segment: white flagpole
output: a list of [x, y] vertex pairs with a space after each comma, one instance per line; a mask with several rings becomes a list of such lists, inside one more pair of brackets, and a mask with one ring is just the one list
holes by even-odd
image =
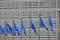
[[50, 30], [49, 29], [50, 27], [48, 25], [48, 40], [50, 40]]
[[[14, 40], [14, 24], [12, 24], [12, 40]], [[13, 19], [12, 22], [14, 21]]]
[[[30, 23], [29, 26], [29, 40], [31, 40], [31, 32]], [[29, 15], [29, 24], [30, 22], [31, 16], [31, 12]]]
[[50, 40], [50, 31], [49, 20], [49, 12], [48, 14], [48, 40]]
[[6, 21], [4, 21], [5, 31], [4, 40], [6, 40]]
[[[40, 25], [38, 21], [38, 30], [39, 40], [40, 40]], [[40, 18], [40, 14], [39, 17]], [[40, 19], [38, 20], [40, 21]]]
[[22, 40], [22, 16], [21, 18], [21, 40]]

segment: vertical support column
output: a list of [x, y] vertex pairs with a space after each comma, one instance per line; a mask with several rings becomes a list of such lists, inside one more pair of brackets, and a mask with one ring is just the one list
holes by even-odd
[[58, 12], [57, 5], [57, 0], [56, 1], [56, 40], [58, 40], [58, 17], [57, 10]]
[[[14, 40], [14, 22], [13, 24], [14, 18], [14, 12], [13, 10], [13, 15], [12, 26], [12, 40]], [[14, 8], [14, 5], [13, 6]]]
[[[20, 18], [22, 22], [21, 10], [21, 0], [20, 2]], [[21, 29], [21, 38], [20, 36], [21, 40], [22, 40], [22, 28]], [[22, 24], [20, 25], [22, 26]]]
[[[0, 39], [1, 40], [1, 38], [5, 38], [0, 35]], [[2, 15], [2, 10], [2, 9], [1, 10], [1, 15]], [[2, 4], [1, 3], [1, 9], [2, 8]], [[1, 17], [1, 18], [3, 21], [2, 16]], [[2, 0], [0, 1], [1, 2], [2, 2]], [[2, 22], [1, 21], [1, 23], [2, 23]]]
[[[5, 21], [6, 23], [6, 19], [5, 18], [4, 23], [5, 29], [4, 40], [6, 40], [6, 26]], [[3, 2], [2, 0], [1, 8], [2, 10], [0, 11], [4, 11], [3, 10], [2, 6]], [[4, 19], [4, 14], [2, 12], [2, 19]]]
[[[38, 21], [38, 39], [40, 40], [40, 26]], [[38, 1], [38, 18], [40, 18], [39, 7], [39, 0]]]

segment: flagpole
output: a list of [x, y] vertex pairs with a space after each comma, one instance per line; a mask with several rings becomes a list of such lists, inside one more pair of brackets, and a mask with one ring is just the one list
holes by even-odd
[[[12, 40], [14, 40], [14, 23], [12, 26]], [[13, 19], [12, 22], [14, 21]]]
[[[30, 36], [29, 40], [31, 40], [31, 29], [29, 29], [29, 36]], [[29, 16], [29, 18], [30, 18], [30, 17]]]
[[[39, 40], [40, 40], [40, 27], [39, 24], [38, 25], [39, 27], [38, 27], [38, 35], [39, 35]], [[38, 22], [39, 23], [39, 22]]]
[[21, 40], [22, 40], [22, 16], [21, 18]]
[[50, 40], [50, 34], [49, 25], [48, 28], [48, 40]]
[[49, 12], [48, 14], [48, 40], [50, 40], [50, 31], [49, 20]]
[[[29, 40], [31, 40], [31, 29], [29, 29]], [[31, 13], [29, 14], [29, 19], [31, 19]], [[30, 28], [30, 24], [29, 24], [29, 28]], [[30, 23], [30, 20], [29, 20], [29, 23]]]
[[5, 31], [4, 40], [6, 40], [6, 23], [5, 25], [6, 21], [4, 21]]
[[[38, 32], [39, 37], [39, 40], [40, 40], [40, 25], [38, 21], [38, 27], [39, 25], [38, 30], [39, 34]], [[39, 15], [39, 19], [41, 15], [39, 13], [38, 17]]]
[[[39, 21], [38, 23], [38, 27], [39, 25], [38, 30], [39, 40], [40, 40], [40, 30]], [[39, 9], [39, 0], [38, 1], [38, 15], [39, 13], [38, 18], [40, 18]]]

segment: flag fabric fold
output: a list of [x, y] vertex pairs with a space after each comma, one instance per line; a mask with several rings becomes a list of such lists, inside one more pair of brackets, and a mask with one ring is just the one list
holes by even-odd
[[39, 20], [40, 22], [39, 23], [41, 27], [44, 27], [47, 31], [48, 29], [47, 25], [42, 19], [42, 18], [41, 16]]
[[21, 24], [22, 26], [23, 31], [26, 37], [26, 35], [27, 35], [25, 26], [23, 20]]
[[20, 29], [14, 21], [13, 19], [13, 23], [14, 27], [13, 26], [14, 30], [14, 36], [16, 36], [16, 31], [18, 34], [19, 37], [20, 35]]
[[51, 18], [49, 14], [49, 23], [52, 33], [54, 30], [53, 23]]
[[35, 33], [37, 33], [36, 28], [35, 28], [31, 18], [30, 19], [30, 28], [34, 30]]
[[1, 24], [0, 27], [0, 34], [4, 34], [5, 32], [5, 30], [3, 26]]
[[6, 35], [8, 35], [8, 33], [12, 34], [12, 29], [10, 25], [6, 22], [6, 30], [5, 28], [6, 32]]

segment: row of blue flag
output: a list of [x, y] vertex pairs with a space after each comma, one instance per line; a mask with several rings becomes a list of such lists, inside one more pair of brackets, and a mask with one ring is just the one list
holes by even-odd
[[[1, 24], [0, 27], [0, 33], [2, 34], [6, 34], [7, 37], [8, 33], [13, 34], [15, 37], [17, 32], [18, 36], [20, 36], [20, 33], [21, 35], [20, 29], [14, 20], [12, 21], [13, 23], [13, 29], [5, 20], [5, 29]], [[48, 26], [47, 25], [43, 20], [41, 16], [40, 15], [39, 22], [40, 27], [44, 27], [48, 32]], [[50, 14], [48, 18], [49, 20], [49, 24], [52, 32], [54, 32], [53, 22], [50, 16]], [[30, 29], [33, 29], [34, 32], [37, 33], [36, 28], [34, 26], [32, 19], [30, 17]], [[23, 21], [21, 21], [21, 29], [23, 30], [25, 37], [27, 34], [26, 29]]]

